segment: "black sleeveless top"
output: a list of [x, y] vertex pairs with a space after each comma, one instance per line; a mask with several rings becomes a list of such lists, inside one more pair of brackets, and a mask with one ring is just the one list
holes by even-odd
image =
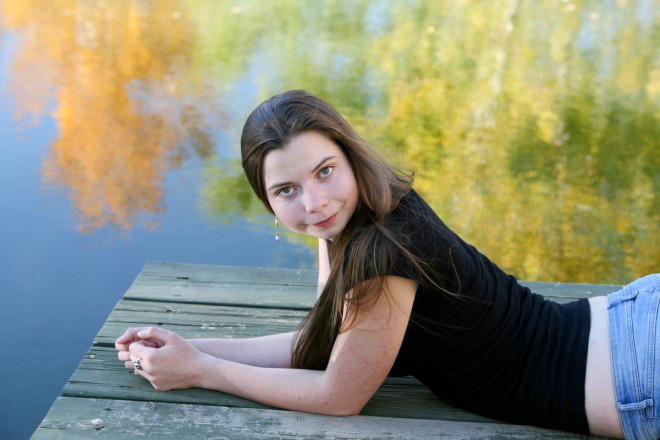
[[403, 242], [404, 246], [432, 267], [435, 283], [431, 283], [405, 258], [398, 256], [391, 274], [415, 280], [419, 283], [409, 324], [400, 351], [389, 375], [413, 375], [448, 403], [471, 412], [513, 423], [533, 425], [588, 434], [588, 424], [585, 411], [585, 386], [586, 360], [590, 327], [590, 312], [588, 300], [583, 299], [567, 304], [558, 304], [533, 293], [450, 230], [415, 191], [411, 191], [386, 220], [388, 226]]

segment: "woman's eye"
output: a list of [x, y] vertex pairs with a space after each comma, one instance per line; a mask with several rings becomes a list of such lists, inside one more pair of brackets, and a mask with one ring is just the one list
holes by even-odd
[[326, 166], [319, 171], [319, 176], [322, 177], [326, 177], [330, 175], [332, 173], [333, 167], [329, 166]]
[[293, 188], [291, 187], [283, 187], [276, 193], [279, 195], [286, 196], [284, 197], [291, 195], [293, 192]]

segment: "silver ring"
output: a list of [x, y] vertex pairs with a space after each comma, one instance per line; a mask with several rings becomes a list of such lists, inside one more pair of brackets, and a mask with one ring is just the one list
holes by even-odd
[[133, 363], [135, 370], [142, 370], [141, 362], [141, 358], [135, 358], [137, 359], [133, 360]]

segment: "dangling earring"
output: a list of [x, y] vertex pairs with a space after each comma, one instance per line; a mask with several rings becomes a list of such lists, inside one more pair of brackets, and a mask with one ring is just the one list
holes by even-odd
[[277, 216], [275, 218], [275, 241], [278, 242], [279, 242], [280, 238], [278, 228], [279, 224]]

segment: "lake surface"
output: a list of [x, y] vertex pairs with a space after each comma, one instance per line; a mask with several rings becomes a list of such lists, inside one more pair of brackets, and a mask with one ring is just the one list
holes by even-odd
[[0, 332], [4, 337], [0, 360], [0, 439], [28, 439], [90, 345], [110, 311], [148, 260], [215, 264], [315, 268], [315, 241], [285, 233], [276, 244], [272, 217], [258, 204], [242, 176], [238, 156], [240, 129], [247, 114], [262, 100], [286, 89], [305, 88], [330, 101], [367, 138], [393, 160], [416, 171], [416, 187], [448, 225], [510, 273], [527, 280], [566, 282], [621, 283], [660, 269], [660, 7], [655, 1], [406, 1], [163, 1], [0, 0], [0, 275], [1, 279]]

